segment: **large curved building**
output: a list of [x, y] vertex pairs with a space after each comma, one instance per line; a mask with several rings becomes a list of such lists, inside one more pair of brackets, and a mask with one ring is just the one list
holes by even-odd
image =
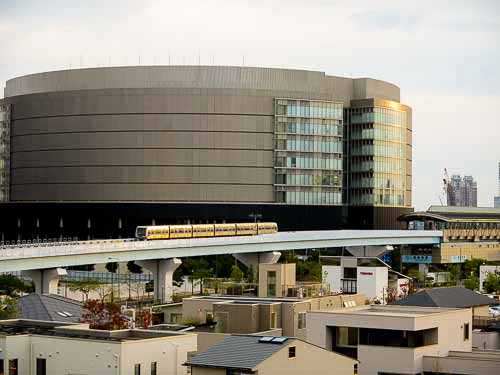
[[104, 237], [131, 235], [136, 224], [248, 220], [249, 214], [260, 214], [264, 220], [276, 220], [284, 229], [371, 228], [394, 227], [398, 216], [408, 211], [411, 204], [411, 109], [400, 103], [400, 89], [389, 83], [371, 79], [354, 79], [335, 77], [312, 71], [240, 67], [182, 66], [141, 66], [68, 70], [28, 75], [7, 81], [4, 98], [0, 103], [0, 198], [3, 202], [2, 233], [4, 240], [40, 236]]

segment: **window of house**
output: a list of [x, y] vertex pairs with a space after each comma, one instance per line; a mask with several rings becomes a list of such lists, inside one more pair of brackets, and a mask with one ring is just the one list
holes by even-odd
[[469, 323], [465, 323], [464, 326], [463, 337], [464, 335], [464, 341], [470, 340], [469, 339]]
[[296, 347], [294, 346], [290, 346], [288, 349], [288, 357], [291, 358], [295, 358], [296, 356]]
[[18, 375], [18, 359], [12, 359], [10, 360], [9, 361], [9, 375]]
[[151, 362], [151, 375], [157, 375], [157, 362]]
[[306, 327], [306, 313], [304, 312], [302, 313], [298, 313], [298, 329], [305, 329]]
[[357, 279], [357, 268], [353, 267], [344, 267], [344, 278], [353, 279]]
[[267, 287], [268, 297], [276, 297], [276, 271], [268, 271], [267, 276]]
[[277, 316], [276, 312], [271, 312], [271, 317], [270, 328], [277, 328]]
[[135, 364], [134, 367], [134, 375], [141, 375], [141, 365], [139, 364]]
[[170, 323], [177, 324], [175, 323], [180, 323], [182, 320], [182, 313], [171, 313], [170, 318]]
[[37, 358], [36, 361], [36, 375], [47, 375], [46, 368], [46, 359], [44, 358]]

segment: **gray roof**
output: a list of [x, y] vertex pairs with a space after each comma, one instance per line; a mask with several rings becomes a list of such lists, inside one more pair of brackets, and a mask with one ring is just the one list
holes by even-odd
[[441, 288], [433, 288], [421, 291], [417, 293], [410, 295], [405, 298], [392, 303], [396, 305], [407, 306], [436, 307], [459, 308], [464, 308], [488, 305], [494, 302], [490, 298], [463, 287], [445, 287]]
[[255, 369], [255, 367], [275, 353], [288, 346], [294, 339], [289, 339], [282, 344], [274, 343], [263, 343], [258, 341], [263, 336], [241, 335], [233, 335], [227, 337], [222, 341], [211, 347], [206, 351], [197, 355], [184, 364], [191, 366], [210, 367], [251, 370]]
[[68, 322], [75, 323], [79, 322], [82, 314], [82, 303], [78, 301], [52, 294], [46, 294], [42, 295], [33, 293], [18, 299], [18, 303], [19, 317], [22, 319], [27, 319], [51, 321]]

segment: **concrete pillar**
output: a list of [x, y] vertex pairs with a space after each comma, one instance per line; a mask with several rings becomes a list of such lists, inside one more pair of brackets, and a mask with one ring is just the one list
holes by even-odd
[[22, 271], [22, 275], [30, 277], [33, 281], [35, 286], [35, 293], [40, 294], [57, 294], [58, 290], [58, 283], [61, 276], [67, 275], [66, 269], [62, 268], [53, 268], [49, 269], [32, 270]]
[[182, 263], [181, 259], [175, 258], [169, 259], [139, 260], [134, 262], [153, 273], [154, 285], [154, 299], [164, 303], [172, 302], [173, 290], [173, 273]]
[[233, 254], [234, 257], [239, 261], [244, 264], [248, 267], [252, 266], [256, 270], [258, 270], [258, 265], [262, 263], [267, 264], [272, 264], [277, 263], [281, 255], [281, 252], [272, 251], [274, 252], [260, 253], [247, 253]]

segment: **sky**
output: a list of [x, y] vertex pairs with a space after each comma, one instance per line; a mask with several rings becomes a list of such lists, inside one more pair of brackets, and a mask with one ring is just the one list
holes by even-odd
[[122, 0], [88, 0], [76, 2], [64, 0], [0, 0], [0, 86], [4, 87], [6, 80], [21, 75], [45, 71], [82, 67], [167, 64], [238, 65], [318, 70], [330, 75], [376, 78], [394, 83], [401, 88], [401, 101], [413, 108], [413, 205], [419, 210], [440, 202], [444, 167], [451, 174], [473, 175], [478, 183], [478, 205], [493, 206], [493, 195], [498, 194], [498, 165], [500, 158], [500, 94], [500, 0], [421, 0], [417, 1], [351, 0], [187, 0], [180, 1]]

